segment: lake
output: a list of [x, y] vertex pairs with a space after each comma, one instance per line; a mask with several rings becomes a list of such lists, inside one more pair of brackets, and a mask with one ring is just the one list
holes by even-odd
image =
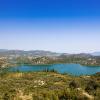
[[48, 69], [49, 70], [53, 70], [53, 69], [58, 72], [63, 74], [66, 73], [78, 76], [81, 75], [89, 75], [94, 74], [98, 72], [100, 72], [100, 66], [83, 66], [79, 64], [55, 64], [51, 65], [32, 65], [34, 66], [24, 65], [15, 67], [11, 67], [7, 69], [8, 71], [13, 72], [20, 71], [21, 72], [25, 72], [34, 71], [32, 72], [38, 71], [42, 71]]

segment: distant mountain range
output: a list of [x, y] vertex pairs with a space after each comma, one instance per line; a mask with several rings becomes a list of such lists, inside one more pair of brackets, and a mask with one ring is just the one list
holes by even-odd
[[90, 53], [85, 53], [75, 54], [61, 53], [51, 52], [51, 51], [37, 50], [26, 51], [22, 50], [10, 50], [4, 49], [0, 49], [0, 56], [4, 55], [2, 56], [7, 55], [5, 56], [9, 55], [7, 56], [11, 55], [15, 55], [26, 56], [50, 56], [48, 57], [52, 56], [50, 57], [54, 56], [52, 57], [57, 56], [64, 56], [62, 57], [67, 56], [76, 56], [83, 57], [96, 56], [100, 56], [100, 52], [96, 52], [92, 53], [88, 54]]
[[0, 49], [0, 55], [14, 55], [27, 56], [59, 56], [63, 53], [50, 52], [50, 51], [36, 50], [27, 51], [21, 50], [12, 50]]
[[91, 53], [91, 55], [96, 56], [100, 56], [100, 52], [93, 52], [95, 53]]

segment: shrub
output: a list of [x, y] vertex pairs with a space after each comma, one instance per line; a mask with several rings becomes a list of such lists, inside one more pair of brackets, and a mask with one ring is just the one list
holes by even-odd
[[74, 80], [70, 82], [69, 85], [70, 88], [78, 88], [79, 86], [79, 84], [74, 81], [76, 80]]
[[8, 94], [9, 93], [5, 93], [3, 97], [3, 100], [10, 100], [10, 98]]
[[91, 80], [87, 83], [87, 85], [85, 89], [87, 92], [93, 91], [97, 89], [98, 87], [98, 85], [95, 81]]

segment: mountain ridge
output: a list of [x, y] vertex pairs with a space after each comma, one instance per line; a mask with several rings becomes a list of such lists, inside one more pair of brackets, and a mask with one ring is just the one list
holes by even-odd
[[78, 53], [76, 54], [72, 53], [74, 54], [68, 53], [61, 53], [49, 51], [43, 50], [27, 50], [29, 51], [23, 50], [12, 50], [4, 49], [0, 49], [0, 55], [24, 55], [28, 56], [26, 55], [35, 56], [63, 56], [61, 55], [66, 56], [75, 55], [80, 56], [84, 56], [82, 57], [87, 56], [91, 56], [89, 55], [94, 56], [100, 56], [100, 52], [86, 53]]

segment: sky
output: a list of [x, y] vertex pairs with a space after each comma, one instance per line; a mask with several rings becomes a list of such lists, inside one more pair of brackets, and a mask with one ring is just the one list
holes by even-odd
[[6, 49], [35, 50], [44, 50], [57, 52], [74, 53], [78, 53], [87, 52], [85, 53], [91, 52], [100, 51], [100, 0], [0, 0], [0, 49]]

